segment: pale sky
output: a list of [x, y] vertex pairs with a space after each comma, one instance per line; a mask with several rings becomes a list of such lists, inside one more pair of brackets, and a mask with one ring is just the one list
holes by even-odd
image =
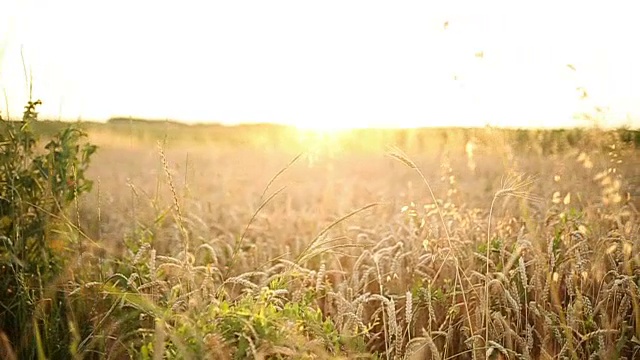
[[[608, 126], [625, 124], [640, 128], [640, 49], [638, 45], [640, 7], [632, 2], [538, 1], [406, 1], [294, 0], [290, 1], [34, 0], [0, 0], [0, 87], [5, 91], [11, 117], [20, 116], [27, 94], [21, 56], [21, 47], [34, 78], [34, 97], [42, 99], [41, 117], [69, 119], [102, 120], [118, 116], [230, 123], [247, 122], [277, 122], [309, 127], [420, 126], [516, 126], [539, 127], [576, 125], [572, 115], [599, 106], [608, 106]], [[581, 101], [577, 86], [586, 88], [590, 98]], [[6, 101], [0, 101], [0, 111], [6, 116]]]

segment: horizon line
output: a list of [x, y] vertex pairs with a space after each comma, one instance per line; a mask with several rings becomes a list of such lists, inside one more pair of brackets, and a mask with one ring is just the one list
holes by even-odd
[[[170, 123], [186, 127], [209, 126], [234, 127], [251, 126], [269, 126], [291, 128], [303, 131], [330, 132], [344, 132], [354, 130], [408, 130], [431, 129], [481, 129], [485, 128], [512, 130], [564, 130], [581, 129], [588, 130], [592, 129], [613, 130], [625, 129], [635, 131], [640, 131], [640, 124], [631, 124], [630, 123], [605, 125], [578, 119], [573, 119], [577, 124], [562, 126], [524, 126], [520, 125], [508, 126], [486, 122], [482, 125], [474, 125], [470, 124], [462, 125], [434, 125], [400, 126], [384, 125], [380, 124], [372, 126], [360, 126], [329, 128], [317, 128], [306, 126], [302, 126], [284, 122], [253, 121], [225, 122], [210, 120], [183, 120], [167, 118], [148, 118], [129, 116], [114, 116], [107, 119], [83, 119], [81, 116], [75, 119], [67, 118], [57, 118], [57, 119], [46, 117], [37, 121], [45, 122], [88, 123], [104, 125], [108, 125], [116, 121], [123, 121], [154, 123]], [[20, 122], [21, 118], [2, 118], [3, 121], [11, 121]], [[579, 120], [585, 124], [578, 124]]]

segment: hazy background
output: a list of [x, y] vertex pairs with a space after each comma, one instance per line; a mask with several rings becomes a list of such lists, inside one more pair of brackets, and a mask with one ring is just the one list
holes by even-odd
[[[43, 99], [42, 117], [69, 119], [104, 120], [116, 116], [230, 123], [249, 122], [277, 122], [309, 127], [421, 126], [480, 126], [484, 125], [542, 127], [586, 124], [572, 119], [576, 113], [593, 110], [594, 106], [608, 107], [606, 126], [640, 126], [640, 51], [636, 45], [640, 27], [633, 2], [617, 2], [601, 6], [579, 2], [533, 1], [528, 2], [466, 1], [443, 2], [429, 1], [172, 1], [118, 0], [103, 2], [80, 0], [1, 0], [0, 5], [0, 81], [12, 118], [20, 115], [28, 94], [21, 58], [21, 50], [34, 79], [34, 97]], [[577, 88], [585, 88], [589, 96], [583, 100]], [[2, 100], [0, 108], [4, 117], [8, 108]]]

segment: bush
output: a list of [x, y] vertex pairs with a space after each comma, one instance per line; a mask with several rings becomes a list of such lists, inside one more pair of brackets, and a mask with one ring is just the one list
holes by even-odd
[[[64, 353], [68, 353], [67, 341], [68, 331], [60, 331], [65, 324], [63, 291], [55, 286], [55, 281], [65, 267], [68, 251], [75, 250], [72, 234], [77, 232], [71, 221], [66, 220], [67, 210], [80, 195], [90, 190], [93, 183], [83, 175], [97, 146], [80, 142], [86, 134], [71, 126], [57, 133], [46, 145], [44, 149], [38, 148], [38, 136], [31, 129], [38, 116], [35, 108], [42, 103], [38, 100], [27, 102], [22, 121], [11, 121], [0, 118], [0, 287], [0, 330], [8, 335], [13, 348], [22, 348], [26, 353], [22, 353], [21, 357], [35, 356], [35, 351], [43, 351], [50, 357], [64, 357]], [[38, 347], [31, 346], [37, 343]]]

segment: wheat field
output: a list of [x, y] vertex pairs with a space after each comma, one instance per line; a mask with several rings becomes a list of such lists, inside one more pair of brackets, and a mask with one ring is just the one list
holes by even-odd
[[[99, 146], [86, 176], [94, 181], [92, 191], [78, 199], [65, 220], [68, 230], [57, 235], [75, 238], [72, 260], [57, 284], [65, 289], [65, 314], [59, 320], [68, 322], [74, 358], [288, 359], [337, 358], [414, 359], [640, 359], [639, 145], [614, 131], [588, 130], [571, 133], [485, 129], [414, 133], [409, 130], [402, 137], [363, 133], [338, 135], [289, 132], [264, 135], [259, 129], [237, 134], [236, 142], [179, 140], [180, 129], [147, 138], [89, 128], [89, 140]], [[8, 359], [34, 345], [24, 341], [6, 348]]]

